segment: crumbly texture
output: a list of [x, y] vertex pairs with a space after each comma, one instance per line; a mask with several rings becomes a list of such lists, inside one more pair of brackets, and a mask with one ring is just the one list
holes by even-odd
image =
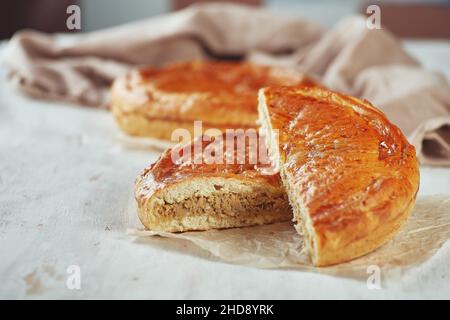
[[[257, 166], [249, 164], [229, 164], [225, 162], [221, 164], [208, 164], [203, 161], [197, 164], [188, 159], [178, 163], [173, 162], [171, 156], [172, 149], [167, 149], [157, 161], [143, 171], [136, 181], [135, 194], [139, 210], [139, 218], [147, 229], [177, 232], [195, 230], [204, 230], [257, 225], [292, 220], [292, 212], [286, 195], [280, 183], [280, 178], [278, 174], [264, 174], [260, 171], [266, 167], [261, 162]], [[213, 141], [203, 141], [204, 149]], [[244, 152], [248, 155], [251, 149], [247, 145]], [[187, 149], [192, 148], [191, 143]]]
[[[167, 194], [163, 192], [146, 202], [141, 209], [140, 219], [148, 229], [172, 232], [179, 232], [193, 230], [205, 230], [248, 226], [265, 224], [290, 220], [292, 216], [286, 195], [281, 193], [259, 190], [226, 191], [228, 182], [224, 179], [220, 185], [216, 185], [216, 190], [208, 194], [201, 195], [191, 189], [185, 193], [183, 197], [177, 197], [174, 201], [165, 200]], [[202, 182], [195, 182], [201, 188]], [[171, 186], [177, 188], [183, 189], [183, 186]]]
[[[260, 120], [267, 134], [270, 153], [277, 157], [281, 170], [281, 178], [293, 210], [297, 230], [304, 235], [313, 263], [318, 266], [325, 266], [350, 260], [372, 251], [393, 237], [413, 208], [419, 184], [419, 172], [414, 147], [409, 144], [399, 129], [389, 122], [381, 112], [367, 102], [314, 86], [266, 88], [260, 91], [259, 102]], [[276, 129], [279, 134], [279, 141], [271, 138]]]

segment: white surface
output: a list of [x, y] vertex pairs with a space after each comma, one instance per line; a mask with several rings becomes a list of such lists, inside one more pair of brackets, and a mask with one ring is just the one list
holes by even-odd
[[[382, 283], [382, 290], [369, 290], [364, 282], [296, 271], [278, 270], [263, 270], [226, 264], [183, 253], [183, 246], [166, 240], [153, 239], [146, 243], [134, 243], [126, 234], [126, 228], [136, 225], [136, 210], [132, 193], [134, 177], [159, 155], [155, 152], [124, 146], [109, 112], [28, 99], [16, 93], [4, 80], [3, 71], [0, 88], [0, 298], [255, 298], [259, 299], [332, 298], [450, 298], [450, 242], [422, 267], [411, 270], [398, 281], [391, 283]], [[421, 195], [441, 193], [450, 195], [450, 168], [421, 168]], [[70, 290], [66, 288], [67, 268], [70, 264], [81, 267], [81, 290]], [[431, 51], [427, 54], [431, 62], [434, 58]]]

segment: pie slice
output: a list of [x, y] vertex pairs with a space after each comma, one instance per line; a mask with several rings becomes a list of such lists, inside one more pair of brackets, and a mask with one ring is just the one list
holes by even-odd
[[113, 84], [111, 94], [112, 98], [111, 105], [112, 112], [119, 126], [129, 135], [151, 137], [164, 140], [171, 140], [171, 135], [176, 128], [184, 128], [189, 130], [192, 136], [199, 135], [194, 133], [194, 121], [202, 120], [202, 129], [217, 128], [223, 132], [227, 129], [248, 128], [257, 128], [257, 96], [259, 88], [275, 85], [294, 85], [311, 81], [299, 73], [284, 68], [263, 66], [247, 63], [208, 61], [197, 61], [172, 64], [161, 68], [149, 67], [133, 71], [115, 80]]
[[[176, 232], [250, 226], [292, 220], [292, 212], [278, 174], [270, 173], [270, 161], [262, 161], [263, 156], [251, 161], [250, 155], [259, 154], [259, 149], [251, 147], [249, 143], [245, 143], [245, 148], [238, 148], [237, 140], [233, 136], [232, 152], [227, 152], [230, 143], [224, 134], [214, 137], [199, 137], [190, 144], [166, 150], [155, 163], [143, 171], [136, 181], [135, 195], [139, 211], [139, 217], [145, 227], [152, 230]], [[202, 153], [195, 152], [196, 144], [201, 147]], [[216, 152], [217, 158], [206, 157]], [[230, 160], [230, 154], [235, 155]], [[262, 145], [266, 151], [263, 140]]]
[[281, 178], [292, 207], [297, 230], [304, 235], [313, 263], [319, 267], [343, 262], [368, 253], [390, 240], [407, 218], [414, 205], [419, 183], [419, 171], [414, 147], [408, 143], [401, 131], [386, 119], [385, 115], [367, 102], [314, 86], [272, 87], [259, 90], [259, 109], [260, 121], [266, 133], [269, 152], [279, 162]]

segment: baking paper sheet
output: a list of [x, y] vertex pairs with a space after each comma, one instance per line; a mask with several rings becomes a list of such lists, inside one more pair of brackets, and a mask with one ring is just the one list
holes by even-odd
[[[182, 249], [185, 253], [207, 257], [209, 255], [199, 254], [198, 248], [205, 249], [212, 259], [240, 265], [262, 268], [284, 268], [323, 273], [359, 279], [367, 279], [368, 267], [375, 266], [381, 270], [384, 279], [395, 277], [411, 267], [416, 266], [424, 262], [437, 252], [450, 237], [450, 196], [426, 196], [418, 198], [411, 215], [397, 235], [389, 242], [374, 252], [350, 262], [328, 267], [316, 268], [311, 263], [302, 238], [294, 229], [291, 222], [252, 227], [198, 232], [172, 233], [134, 229], [128, 229], [129, 234], [137, 241], [144, 238], [161, 236], [174, 243], [180, 240], [189, 242], [195, 246], [186, 246]], [[154, 241], [146, 241], [150, 246]]]

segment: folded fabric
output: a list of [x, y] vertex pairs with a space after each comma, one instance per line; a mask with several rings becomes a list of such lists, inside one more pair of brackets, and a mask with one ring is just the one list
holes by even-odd
[[150, 19], [113, 28], [80, 35], [68, 43], [60, 41], [58, 37], [33, 31], [20, 31], [10, 41], [4, 53], [3, 59], [10, 71], [9, 76], [21, 91], [40, 98], [65, 100], [85, 105], [107, 107], [109, 100], [109, 86], [114, 78], [122, 74], [132, 67], [146, 65], [160, 66], [173, 61], [200, 59], [246, 59], [260, 63], [284, 65], [316, 76], [325, 85], [333, 89], [369, 100], [386, 113], [390, 120], [401, 128], [415, 146], [422, 164], [450, 165], [450, 88], [445, 78], [439, 74], [425, 70], [403, 49], [401, 42], [385, 30], [368, 30], [364, 16], [354, 16], [345, 18], [329, 31], [310, 21], [296, 17], [283, 17], [275, 15], [268, 10], [228, 4], [194, 5], [184, 10]]

